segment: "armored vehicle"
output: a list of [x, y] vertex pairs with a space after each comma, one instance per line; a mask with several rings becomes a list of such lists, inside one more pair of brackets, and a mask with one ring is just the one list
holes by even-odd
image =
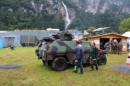
[[[74, 65], [74, 61], [76, 57], [76, 48], [75, 41], [73, 41], [73, 37], [72, 34], [66, 31], [67, 32], [61, 32], [60, 34], [54, 35], [53, 35], [55, 39], [51, 38], [43, 38], [43, 42], [38, 44], [38, 49], [36, 49], [36, 52], [35, 52], [38, 57], [38, 59], [41, 59], [44, 65], [51, 66], [54, 70], [61, 71], [66, 69], [68, 64]], [[84, 55], [83, 60], [84, 65], [85, 63], [89, 63], [90, 55], [91, 48], [92, 48], [89, 42], [85, 41], [82, 41], [83, 51]], [[98, 52], [98, 63], [99, 65], [106, 64], [107, 60], [105, 55], [106, 51], [100, 50]]]

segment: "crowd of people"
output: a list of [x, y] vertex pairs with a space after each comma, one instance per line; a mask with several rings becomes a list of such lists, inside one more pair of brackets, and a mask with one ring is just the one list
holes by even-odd
[[[80, 72], [82, 75], [84, 71], [83, 68], [82, 60], [83, 58], [83, 53], [82, 42], [80, 41], [75, 41], [76, 47], [77, 45], [76, 52], [76, 56], [75, 61], [74, 72], [77, 73], [78, 69], [79, 66], [80, 68]], [[103, 47], [106, 51], [107, 56], [109, 53], [110, 47], [111, 49], [111, 51], [117, 54], [121, 55], [122, 50], [123, 46], [122, 41], [116, 41], [112, 40], [111, 42], [106, 42], [103, 46]], [[94, 64], [96, 66], [96, 70], [98, 70], [97, 57], [98, 59], [98, 48], [96, 47], [94, 42], [91, 43], [92, 48], [90, 52], [90, 60], [91, 70], [89, 71], [93, 71], [94, 69]], [[130, 44], [129, 46], [129, 42], [127, 45], [127, 48], [129, 48]]]
[[121, 55], [122, 50], [123, 46], [123, 45], [122, 41], [116, 41], [112, 40], [111, 42], [106, 42], [103, 47], [103, 49], [105, 49], [107, 53], [107, 56], [110, 50], [111, 47], [111, 52], [114, 53]]

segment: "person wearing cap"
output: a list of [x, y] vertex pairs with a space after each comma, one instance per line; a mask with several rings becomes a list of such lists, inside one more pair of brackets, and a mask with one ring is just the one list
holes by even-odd
[[75, 63], [77, 66], [76, 71], [73, 72], [77, 73], [78, 69], [79, 66], [80, 68], [80, 73], [83, 74], [83, 66], [82, 62], [83, 56], [83, 50], [82, 46], [79, 41], [75, 41], [76, 47], [77, 45], [76, 50], [76, 54]]
[[90, 60], [91, 70], [89, 71], [93, 71], [94, 69], [94, 63], [96, 66], [96, 70], [98, 70], [97, 57], [98, 59], [98, 48], [96, 47], [94, 42], [91, 43], [92, 49], [90, 53]]
[[106, 42], [104, 46], [104, 48], [106, 51], [106, 55], [108, 55], [109, 51], [109, 42]]

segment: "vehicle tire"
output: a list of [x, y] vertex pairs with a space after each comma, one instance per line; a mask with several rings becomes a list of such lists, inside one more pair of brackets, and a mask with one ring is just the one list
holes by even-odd
[[66, 69], [67, 67], [67, 62], [65, 58], [63, 57], [58, 57], [54, 59], [52, 63], [52, 68], [57, 71], [62, 71]]
[[104, 54], [100, 55], [100, 56], [98, 60], [98, 65], [105, 65], [107, 63], [107, 59], [105, 55]]
[[42, 59], [43, 65], [45, 65], [45, 60]]

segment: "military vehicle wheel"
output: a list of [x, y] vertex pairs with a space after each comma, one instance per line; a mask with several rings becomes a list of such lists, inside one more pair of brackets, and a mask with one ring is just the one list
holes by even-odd
[[98, 61], [98, 65], [105, 65], [107, 63], [107, 59], [105, 55], [103, 54], [99, 57]]
[[45, 65], [45, 60], [42, 59], [43, 64]]
[[61, 57], [58, 57], [54, 59], [52, 63], [52, 68], [57, 71], [61, 71], [66, 69], [67, 67], [67, 62], [65, 58]]

